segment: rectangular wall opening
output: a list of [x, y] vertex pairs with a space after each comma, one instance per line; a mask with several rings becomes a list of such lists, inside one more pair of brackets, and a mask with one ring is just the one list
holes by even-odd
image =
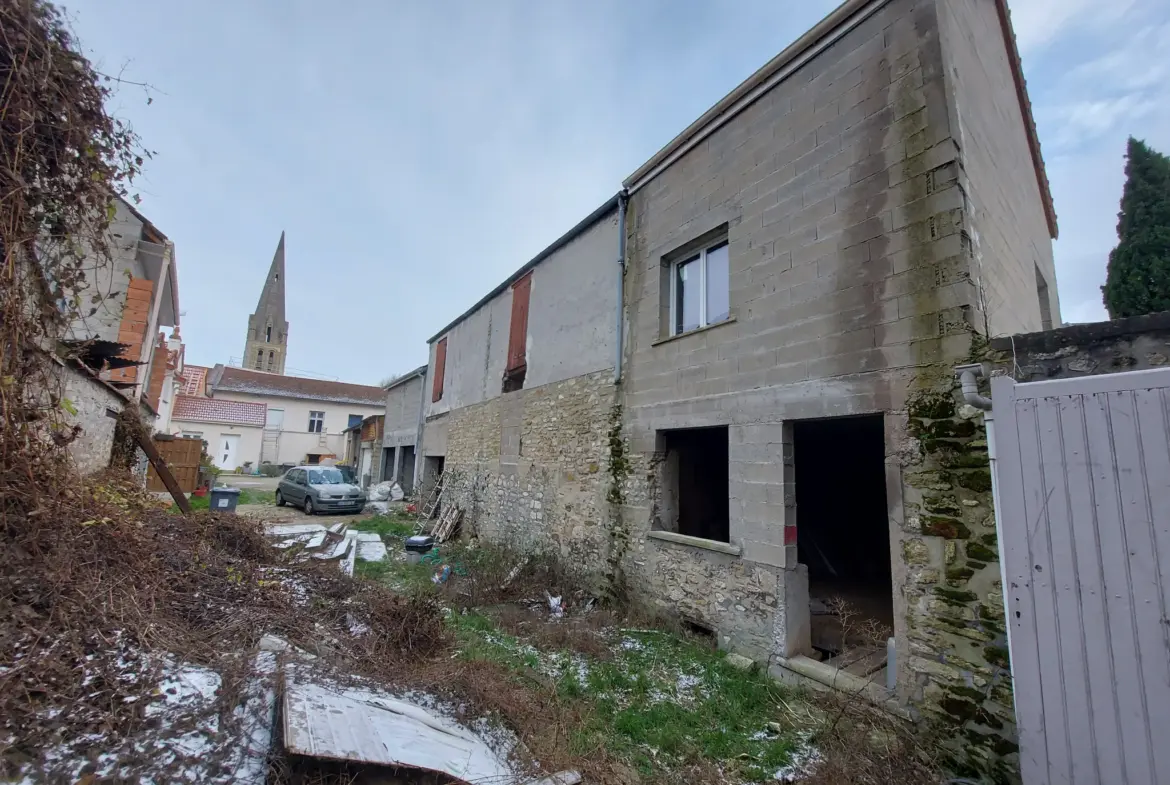
[[402, 453], [399, 471], [399, 481], [405, 494], [409, 494], [413, 492], [416, 454], [414, 446], [405, 446], [398, 448]]
[[893, 630], [893, 594], [890, 551], [890, 532], [886, 493], [884, 424], [882, 414], [795, 422], [793, 428], [798, 560], [808, 568], [812, 646], [822, 658], [858, 676], [868, 676], [884, 667], [886, 642]]
[[660, 451], [665, 454], [661, 477], [662, 494], [657, 522], [660, 529], [694, 537], [729, 543], [729, 468], [728, 427], [718, 427], [660, 431], [658, 435]]

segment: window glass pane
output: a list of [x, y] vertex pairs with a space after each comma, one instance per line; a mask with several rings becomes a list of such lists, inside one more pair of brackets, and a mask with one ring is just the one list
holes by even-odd
[[698, 328], [700, 324], [700, 305], [701, 301], [699, 260], [697, 258], [676, 265], [675, 334]]
[[729, 268], [728, 245], [724, 243], [707, 251], [707, 289], [706, 293], [707, 321], [710, 325], [729, 318]]

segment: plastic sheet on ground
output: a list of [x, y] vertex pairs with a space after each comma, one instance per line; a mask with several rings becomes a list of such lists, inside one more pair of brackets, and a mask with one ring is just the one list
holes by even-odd
[[465, 783], [478, 782], [509, 783], [515, 780], [503, 754], [493, 749], [484, 739], [445, 716], [378, 690], [343, 686], [328, 686], [313, 680], [299, 668], [291, 666], [285, 669], [282, 712], [284, 744], [289, 752], [297, 755], [441, 773]]

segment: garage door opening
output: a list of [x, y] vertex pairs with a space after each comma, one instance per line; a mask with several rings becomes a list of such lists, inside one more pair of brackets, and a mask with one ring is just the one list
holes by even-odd
[[796, 422], [793, 427], [799, 562], [808, 568], [812, 645], [822, 658], [859, 676], [867, 676], [885, 665], [885, 641], [893, 632], [893, 596], [885, 470], [884, 420], [882, 414]]

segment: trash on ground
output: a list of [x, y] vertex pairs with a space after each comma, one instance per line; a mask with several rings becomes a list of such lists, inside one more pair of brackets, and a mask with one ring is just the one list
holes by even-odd
[[556, 618], [562, 618], [564, 615], [564, 609], [561, 596], [551, 596], [546, 590], [545, 594], [549, 609], [551, 615]]
[[460, 782], [515, 782], [503, 755], [474, 733], [440, 714], [376, 689], [330, 686], [311, 680], [297, 666], [287, 666], [283, 681], [283, 738], [287, 751], [296, 755], [412, 769], [446, 775]]
[[327, 528], [318, 523], [279, 523], [266, 525], [265, 534], [274, 541], [274, 547], [287, 550], [296, 547], [300, 550], [293, 556], [293, 561], [301, 561], [309, 558], [338, 562], [340, 570], [349, 575], [353, 575], [355, 560], [370, 561], [383, 561], [387, 555], [385, 545], [376, 533], [359, 532], [348, 528], [344, 522], [339, 522]]
[[449, 565], [445, 565], [432, 576], [432, 582], [436, 584], [445, 584], [449, 579], [451, 572], [451, 568]]

